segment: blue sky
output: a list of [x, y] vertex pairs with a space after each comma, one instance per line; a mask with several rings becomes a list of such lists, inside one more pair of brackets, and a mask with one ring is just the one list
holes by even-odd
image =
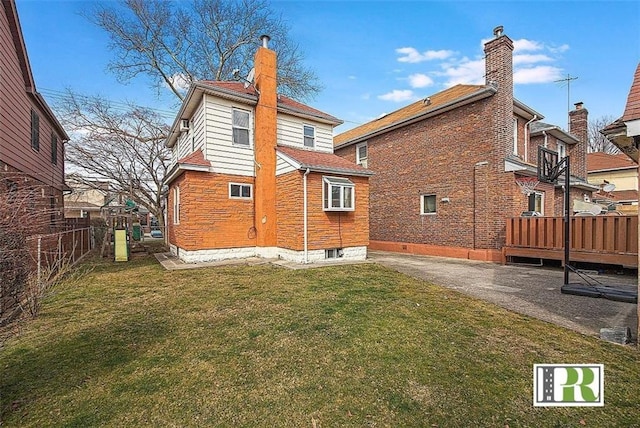
[[[494, 26], [503, 25], [505, 34], [514, 41], [514, 91], [517, 98], [545, 116], [544, 122], [566, 127], [568, 105], [582, 100], [592, 119], [608, 116], [616, 118], [622, 115], [634, 71], [640, 61], [640, 2], [624, 1], [447, 1], [273, 1], [272, 6], [290, 26], [290, 33], [305, 55], [305, 66], [315, 71], [324, 90], [307, 104], [344, 120], [345, 124], [335, 129], [338, 133], [400, 108], [415, 100], [438, 92], [456, 83], [482, 84], [484, 71], [482, 43], [491, 37]], [[158, 94], [143, 77], [124, 85], [105, 69], [111, 57], [107, 35], [80, 15], [80, 11], [89, 5], [89, 1], [17, 0], [18, 11], [37, 88], [53, 103], [52, 92], [71, 88], [85, 95], [99, 94], [114, 101], [127, 101], [177, 112], [169, 93]], [[578, 78], [571, 81], [569, 101], [566, 83], [555, 82], [568, 76]]]

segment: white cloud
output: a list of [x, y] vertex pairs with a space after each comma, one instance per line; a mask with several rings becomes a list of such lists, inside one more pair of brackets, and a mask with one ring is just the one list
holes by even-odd
[[379, 95], [378, 98], [385, 101], [402, 102], [416, 99], [416, 97], [413, 92], [414, 91], [408, 90], [394, 90], [383, 95]]
[[522, 68], [515, 71], [513, 79], [514, 84], [522, 84], [545, 83], [553, 82], [562, 78], [562, 70], [559, 68], [551, 66], [538, 66], [530, 68]]
[[348, 79], [351, 80], [355, 80], [357, 79], [356, 76], [352, 75], [348, 76]]
[[[186, 92], [189, 88], [191, 82], [190, 81], [186, 75], [182, 73], [176, 73], [170, 77], [171, 83], [177, 90]], [[167, 83], [164, 85], [168, 87]]]
[[417, 73], [418, 74], [413, 74], [408, 77], [409, 83], [412, 88], [422, 88], [434, 85], [434, 80], [425, 74]]
[[565, 52], [570, 49], [570, 46], [568, 44], [565, 44], [555, 47], [556, 46], [548, 47], [548, 50], [553, 53], [561, 53]]
[[521, 39], [513, 41], [514, 49], [514, 54], [522, 51], [538, 51], [543, 49], [544, 45], [538, 42], [525, 39]]
[[546, 62], [553, 61], [553, 59], [546, 55], [542, 54], [519, 54], [517, 55], [513, 55], [513, 62], [514, 66], [522, 64], [531, 64], [541, 62]]
[[447, 88], [459, 84], [484, 84], [485, 64], [484, 59], [472, 60], [465, 58], [459, 64], [447, 64], [443, 66], [444, 71], [439, 74], [446, 76], [447, 80], [444, 84]]
[[416, 49], [412, 47], [405, 47], [396, 49], [396, 53], [403, 55], [398, 58], [398, 62], [416, 63], [433, 60], [443, 60], [448, 58], [452, 56], [455, 52], [448, 50], [431, 50], [421, 53]]

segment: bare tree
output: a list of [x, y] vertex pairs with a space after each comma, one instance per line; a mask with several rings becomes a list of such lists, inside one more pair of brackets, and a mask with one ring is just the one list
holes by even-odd
[[152, 110], [133, 105], [123, 108], [99, 97], [84, 97], [69, 91], [67, 96], [56, 106], [60, 119], [73, 138], [65, 146], [66, 161], [80, 173], [78, 178], [93, 177], [93, 179], [85, 179], [84, 184], [91, 186], [96, 184], [95, 177], [107, 180], [115, 191], [130, 195], [133, 201], [145, 207], [158, 218], [159, 224], [164, 225], [162, 181], [167, 171], [171, 155], [170, 149], [166, 148], [164, 142], [170, 130], [164, 119]]
[[183, 100], [189, 83], [199, 80], [232, 80], [233, 69], [238, 69], [245, 77], [251, 68], [253, 55], [262, 34], [271, 36], [278, 59], [279, 91], [299, 100], [314, 95], [320, 90], [315, 74], [302, 66], [303, 56], [297, 45], [290, 40], [286, 24], [272, 12], [266, 0], [200, 0], [173, 2], [157, 0], [122, 0], [117, 3], [102, 3], [85, 13], [89, 19], [108, 33], [111, 39], [111, 47], [115, 55], [109, 66], [121, 81], [128, 81], [141, 74], [151, 77], [157, 89], [168, 87], [179, 100]]
[[620, 153], [620, 150], [603, 135], [600, 131], [608, 125], [614, 122], [615, 118], [611, 116], [602, 116], [602, 117], [590, 120], [588, 123], [588, 152], [604, 152], [610, 154], [615, 154]]

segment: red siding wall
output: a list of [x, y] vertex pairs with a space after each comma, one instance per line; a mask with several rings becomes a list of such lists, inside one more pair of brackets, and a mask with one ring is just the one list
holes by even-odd
[[[27, 186], [33, 189], [41, 196], [44, 189], [47, 209], [42, 224], [49, 224], [49, 197], [53, 196], [57, 207], [61, 208], [63, 203], [61, 194], [64, 182], [64, 156], [62, 135], [56, 132], [58, 140], [57, 155], [57, 165], [51, 163], [51, 135], [55, 128], [47, 117], [47, 112], [42, 110], [25, 88], [25, 78], [21, 69], [18, 53], [7, 15], [14, 15], [9, 5], [3, 2], [0, 5], [0, 69], [2, 73], [0, 77], [0, 173], [9, 178], [18, 176], [22, 178], [19, 184], [21, 189]], [[39, 116], [39, 152], [31, 148], [31, 112], [33, 108]], [[0, 192], [6, 192], [6, 185], [0, 185]]]

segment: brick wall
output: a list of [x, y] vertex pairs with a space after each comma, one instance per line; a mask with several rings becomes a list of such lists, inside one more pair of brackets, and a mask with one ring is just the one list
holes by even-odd
[[[367, 246], [369, 242], [369, 213], [367, 209], [369, 196], [369, 186], [368, 179], [363, 177], [345, 177], [355, 183], [355, 210], [351, 212], [327, 212], [323, 210], [322, 193], [322, 180], [323, 174], [311, 173], [307, 177], [308, 207], [308, 249], [312, 250], [361, 246]], [[278, 247], [300, 251], [304, 250], [303, 217], [303, 172], [297, 171], [278, 177], [277, 189], [278, 213]]]
[[[186, 250], [252, 247], [256, 245], [254, 222], [254, 209], [253, 200], [235, 199], [229, 198], [229, 182], [253, 184], [252, 177], [216, 174], [206, 172], [186, 171], [170, 185], [167, 210], [168, 214], [169, 236], [169, 242]], [[174, 202], [174, 187], [180, 186], [180, 224], [174, 224], [173, 206]]]

